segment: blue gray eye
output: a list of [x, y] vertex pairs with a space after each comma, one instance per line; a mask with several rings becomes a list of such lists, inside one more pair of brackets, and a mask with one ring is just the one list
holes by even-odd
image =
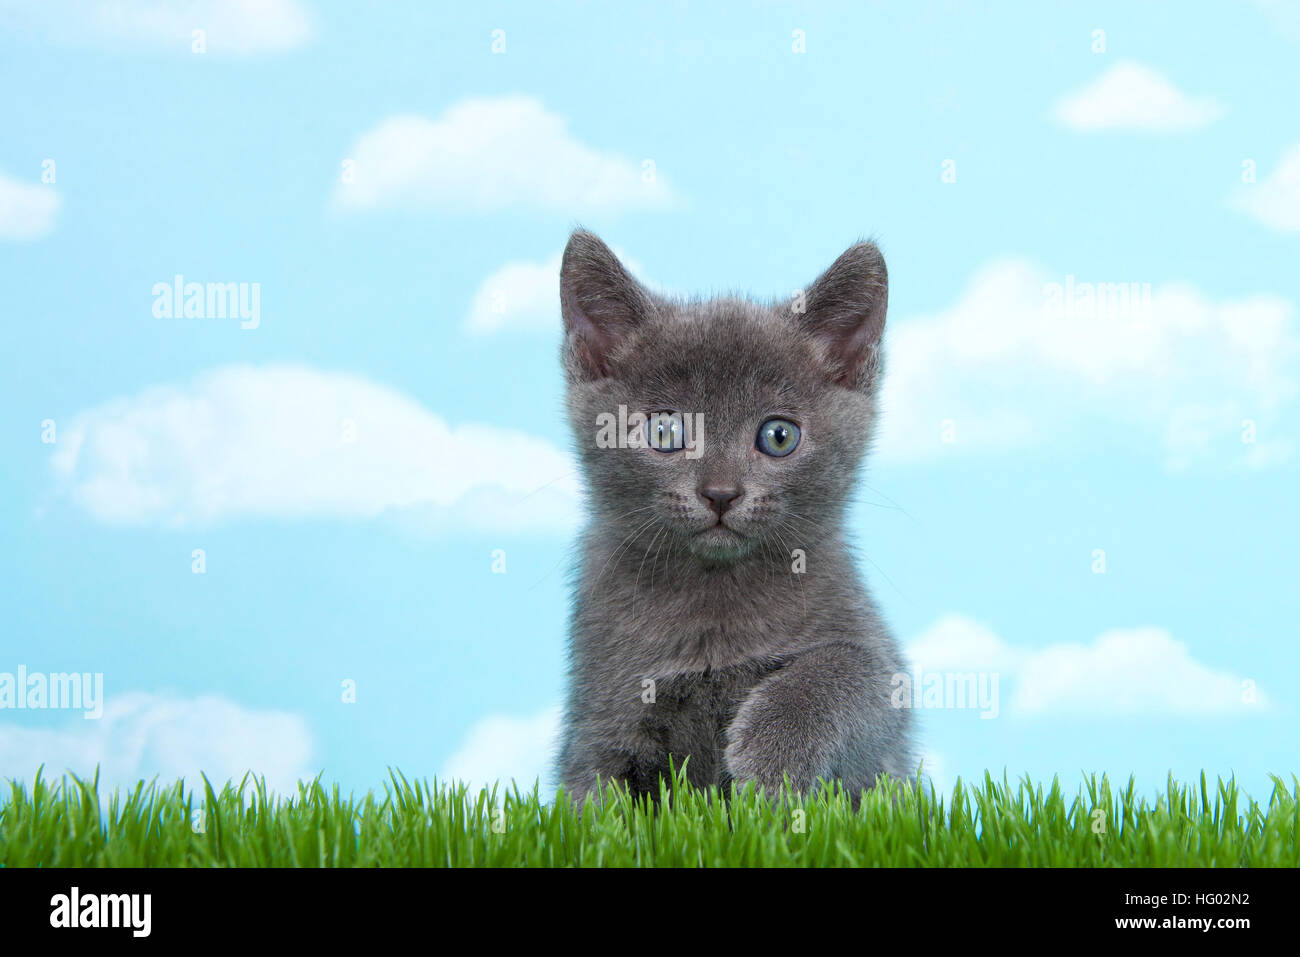
[[800, 428], [794, 423], [786, 419], [774, 418], [766, 421], [759, 429], [755, 448], [767, 455], [775, 457], [784, 457], [794, 451], [800, 440]]
[[647, 421], [647, 440], [650, 447], [665, 454], [680, 450], [684, 444], [684, 433], [682, 419], [679, 413], [661, 412], [652, 414]]

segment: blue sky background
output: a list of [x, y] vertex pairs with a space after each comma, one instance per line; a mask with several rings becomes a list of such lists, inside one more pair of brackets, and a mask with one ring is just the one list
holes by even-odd
[[[936, 775], [1110, 772], [1155, 789], [1167, 774], [1234, 774], [1255, 794], [1296, 769], [1300, 552], [1295, 548], [1300, 218], [1300, 18], [1272, 4], [935, 4], [353, 5], [277, 1], [250, 13], [203, 4], [129, 4], [117, 20], [98, 5], [0, 3], [0, 568], [0, 672], [103, 672], [108, 706], [98, 722], [64, 711], [0, 711], [0, 776], [30, 780], [38, 763], [81, 771], [100, 763], [111, 780], [257, 770], [279, 785], [320, 770], [349, 789], [377, 786], [390, 765], [414, 776], [539, 774], [564, 684], [565, 566], [578, 514], [566, 460], [553, 261], [576, 222], [601, 233], [651, 283], [674, 290], [788, 296], [861, 235], [879, 241], [890, 265], [890, 389], [880, 447], [852, 520], [865, 575], [899, 637], [927, 667], [999, 671], [999, 717], [953, 708], [922, 713], [923, 746]], [[261, 321], [156, 318], [152, 288], [180, 273], [189, 281], [259, 283]], [[1048, 318], [1042, 289], [1069, 276], [1080, 282], [1150, 284], [1151, 316]], [[341, 408], [365, 439], [353, 447], [331, 439]], [[508, 131], [488, 145], [474, 132], [493, 119]], [[492, 550], [505, 549], [507, 574], [492, 574]], [[485, 319], [492, 292], [505, 311]]]

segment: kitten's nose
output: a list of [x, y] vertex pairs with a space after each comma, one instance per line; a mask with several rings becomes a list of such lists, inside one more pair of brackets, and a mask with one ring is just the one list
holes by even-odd
[[741, 497], [743, 491], [738, 487], [731, 485], [708, 485], [699, 489], [699, 494], [710, 502], [711, 508], [721, 517], [725, 513], [735, 500]]

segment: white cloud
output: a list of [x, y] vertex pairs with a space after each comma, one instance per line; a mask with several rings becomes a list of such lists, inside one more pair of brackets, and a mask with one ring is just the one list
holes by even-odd
[[1173, 131], [1197, 129], [1208, 125], [1223, 115], [1223, 106], [1208, 98], [1194, 98], [1182, 92], [1160, 73], [1141, 64], [1125, 61], [1116, 64], [1081, 90], [1058, 100], [1053, 113], [1059, 123], [1082, 132], [1110, 129], [1123, 130]]
[[[563, 252], [558, 252], [544, 262], [520, 260], [507, 263], [490, 274], [480, 285], [474, 294], [464, 328], [468, 334], [478, 336], [495, 334], [503, 331], [536, 332], [558, 335], [562, 327], [559, 291], [559, 278]], [[650, 289], [668, 295], [669, 291], [641, 278], [642, 269], [639, 263], [615, 249], [615, 253], [627, 269]]]
[[1240, 185], [1232, 198], [1232, 205], [1272, 229], [1284, 232], [1300, 232], [1300, 143], [1295, 143], [1288, 149], [1275, 169], [1264, 179], [1258, 183]]
[[550, 442], [524, 432], [479, 425], [453, 426], [412, 399], [354, 375], [319, 371], [297, 364], [219, 366], [183, 386], [162, 386], [79, 413], [59, 429], [53, 468], [60, 488], [97, 520], [109, 523], [181, 526], [243, 516], [335, 516], [367, 518], [402, 508], [416, 522], [503, 530], [568, 529], [576, 523], [578, 483], [570, 458]]
[[1173, 639], [1167, 631], [1157, 628], [1111, 629], [1095, 638], [1091, 645], [1064, 644], [1048, 647], [1029, 656], [1019, 670], [1013, 708], [1027, 714], [1061, 712], [1111, 716], [1141, 713], [1187, 716], [1259, 710], [1265, 702], [1249, 705], [1243, 701], [1243, 678], [1212, 669], [1192, 658], [1185, 645]]
[[[1066, 442], [1089, 419], [1147, 438], [1171, 468], [1212, 461], [1232, 466], [1257, 455], [1242, 440], [1244, 421], [1252, 420], [1259, 444], [1286, 440], [1278, 434], [1279, 408], [1298, 394], [1300, 347], [1292, 304], [1278, 297], [1261, 295], [1215, 302], [1187, 284], [1146, 285], [1121, 276], [1108, 283], [1051, 275], [1024, 261], [1000, 261], [979, 269], [955, 306], [933, 314], [901, 319], [889, 326], [879, 451], [883, 460], [908, 461], [946, 454]], [[952, 423], [951, 441], [944, 435], [944, 423]]]
[[25, 241], [38, 239], [48, 234], [53, 230], [61, 202], [59, 195], [49, 186], [23, 183], [0, 173], [0, 240]]
[[1269, 708], [1269, 699], [1260, 691], [1252, 704], [1243, 700], [1243, 678], [1198, 662], [1166, 630], [1154, 627], [1120, 628], [1105, 631], [1087, 645], [1063, 643], [1036, 649], [1007, 645], [986, 626], [961, 616], [947, 615], [907, 646], [909, 660], [925, 674], [993, 672], [1014, 685], [1009, 712], [1017, 716], [1081, 715], [1101, 718], [1140, 714], [1184, 717], [1251, 713]]
[[674, 200], [672, 191], [658, 172], [648, 183], [643, 177], [642, 160], [600, 151], [573, 138], [563, 117], [548, 111], [540, 101], [526, 95], [494, 98], [472, 98], [456, 103], [435, 120], [415, 115], [392, 116], [361, 136], [346, 156], [356, 181], [337, 184], [334, 202], [344, 209], [427, 207], [472, 211], [527, 207], [558, 211], [571, 216], [589, 212], [665, 206]]
[[38, 767], [44, 764], [47, 779], [70, 771], [84, 778], [92, 778], [98, 765], [101, 776], [101, 794], [158, 776], [160, 784], [169, 785], [184, 777], [187, 787], [202, 787], [201, 771], [217, 786], [232, 778], [236, 783], [248, 770], [265, 779], [268, 787], [280, 795], [293, 792], [299, 780], [310, 780], [316, 773], [310, 766], [313, 742], [306, 720], [296, 714], [243, 708], [221, 697], [208, 695], [190, 698], [134, 692], [109, 698], [101, 719], [87, 722], [79, 715], [63, 729], [28, 728], [0, 722], [0, 777], [31, 782]]
[[1012, 672], [1018, 667], [1023, 655], [1008, 646], [987, 626], [959, 615], [946, 615], [910, 643], [907, 649], [910, 662], [926, 671], [936, 670]]
[[43, 0], [39, 3], [0, 3], [0, 22], [13, 28], [30, 30], [64, 43], [93, 43], [115, 49], [148, 49], [191, 55], [194, 30], [204, 30], [207, 56], [251, 56], [281, 52], [302, 46], [313, 38], [316, 29], [309, 9], [301, 0], [63, 0]]
[[531, 790], [535, 782], [540, 781], [543, 795], [558, 785], [553, 779], [553, 766], [559, 745], [562, 715], [561, 706], [555, 705], [531, 716], [491, 715], [474, 724], [454, 754], [447, 761], [441, 775], [442, 780], [466, 782], [475, 790], [501, 782], [504, 786], [515, 780], [521, 791]]
[[505, 264], [486, 278], [475, 293], [465, 325], [465, 332], [477, 335], [487, 335], [510, 329], [558, 332], [561, 326], [559, 294], [560, 253], [545, 262], [516, 261]]

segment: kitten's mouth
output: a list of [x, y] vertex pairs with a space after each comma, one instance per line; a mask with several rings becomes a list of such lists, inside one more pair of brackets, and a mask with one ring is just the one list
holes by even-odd
[[690, 549], [699, 556], [714, 561], [733, 560], [744, 556], [752, 548], [752, 541], [725, 524], [721, 520], [691, 536]]
[[727, 539], [741, 539], [742, 537], [739, 533], [719, 520], [719, 521], [698, 533], [698, 536], [708, 536], [719, 537]]

